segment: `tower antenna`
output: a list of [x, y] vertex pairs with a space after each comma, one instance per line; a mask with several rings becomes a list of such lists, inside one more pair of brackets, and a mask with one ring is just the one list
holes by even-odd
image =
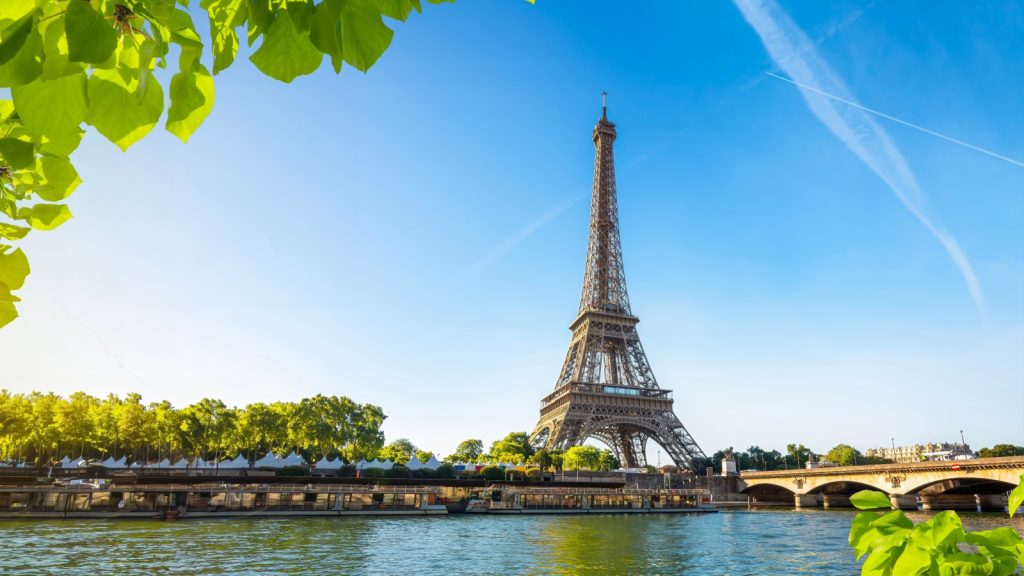
[[602, 119], [607, 120], [607, 92], [602, 92]]

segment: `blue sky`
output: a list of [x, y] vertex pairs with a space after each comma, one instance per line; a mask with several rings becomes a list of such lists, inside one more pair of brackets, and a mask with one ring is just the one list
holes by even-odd
[[[766, 74], [788, 75], [735, 4], [518, 1], [436, 5], [398, 25], [392, 47], [368, 74], [323, 70], [286, 86], [259, 75], [244, 58], [218, 77], [215, 112], [187, 146], [158, 131], [124, 154], [93, 132], [74, 156], [85, 183], [70, 201], [75, 218], [56, 232], [32, 234], [25, 245], [33, 266], [18, 321], [0, 332], [1, 388], [102, 394], [135, 392], [183, 405], [211, 395], [237, 405], [327, 393], [384, 406], [386, 434], [446, 454], [464, 437], [494, 438], [534, 426], [541, 397], [551, 390], [566, 351], [583, 275], [593, 156], [590, 132], [599, 115], [601, 90], [609, 92], [609, 117], [619, 125], [616, 152], [622, 244], [631, 300], [645, 348], [661, 386], [675, 390], [677, 413], [707, 453], [729, 446], [805, 444], [821, 452], [842, 441], [861, 447], [959, 439], [960, 428], [974, 447], [1024, 440], [1024, 168], [885, 120], [876, 119], [928, 201], [928, 210], [969, 259], [985, 308], [981, 312], [951, 254], [873, 169], [816, 116], [798, 88]], [[780, 8], [858, 103], [1020, 161], [1024, 158], [1024, 48], [1022, 4], [931, 4], [889, 1], [786, 3]]]

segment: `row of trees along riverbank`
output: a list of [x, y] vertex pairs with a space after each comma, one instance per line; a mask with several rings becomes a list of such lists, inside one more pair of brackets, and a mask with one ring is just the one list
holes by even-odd
[[[381, 428], [386, 416], [380, 407], [370, 404], [359, 404], [346, 397], [319, 395], [294, 402], [252, 403], [242, 408], [228, 407], [222, 401], [207, 398], [179, 409], [166, 401], [144, 404], [140, 394], [129, 394], [123, 398], [113, 394], [102, 399], [79, 391], [65, 398], [53, 393], [17, 394], [0, 389], [0, 459], [41, 465], [67, 457], [95, 460], [124, 457], [130, 462], [200, 457], [209, 460], [232, 458], [242, 454], [252, 460], [271, 452], [282, 455], [296, 450], [309, 461], [324, 457], [341, 458], [350, 463], [363, 459], [389, 459], [402, 466], [414, 456], [424, 463], [434, 454], [417, 448], [410, 440], [402, 438], [386, 444]], [[620, 465], [611, 452], [590, 446], [573, 447], [563, 452], [532, 449], [526, 432], [513, 432], [493, 442], [487, 452], [481, 439], [464, 440], [455, 452], [444, 459], [447, 464], [471, 463], [484, 465], [498, 463], [531, 464], [543, 469], [614, 469]], [[402, 469], [390, 473], [401, 476]], [[489, 475], [500, 475], [496, 469]]]
[[208, 460], [242, 455], [259, 457], [270, 451], [281, 454], [296, 450], [308, 457], [342, 457], [348, 461], [374, 458], [385, 444], [381, 426], [386, 416], [380, 407], [370, 404], [359, 404], [346, 397], [318, 395], [295, 402], [253, 403], [241, 408], [227, 407], [222, 401], [208, 398], [179, 409], [165, 401], [143, 404], [139, 394], [130, 394], [123, 398], [113, 394], [101, 399], [79, 391], [66, 398], [52, 393], [14, 394], [0, 389], [0, 459], [24, 461], [39, 464], [65, 456], [98, 459], [108, 456], [125, 457], [130, 461], [154, 461], [164, 457], [172, 459], [201, 457]]

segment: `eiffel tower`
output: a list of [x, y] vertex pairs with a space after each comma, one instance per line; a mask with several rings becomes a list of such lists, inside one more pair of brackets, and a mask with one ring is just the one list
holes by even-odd
[[553, 392], [542, 399], [539, 421], [530, 437], [535, 446], [550, 449], [565, 449], [593, 438], [607, 444], [626, 468], [646, 465], [646, 446], [649, 439], [661, 446], [678, 467], [699, 472], [705, 468], [706, 456], [674, 413], [672, 392], [659, 387], [641, 345], [636, 328], [639, 319], [632, 314], [626, 288], [619, 234], [613, 150], [616, 133], [615, 125], [607, 119], [606, 101], [603, 97], [603, 114], [592, 133], [596, 148], [588, 252], [582, 294], [577, 318], [570, 326], [572, 336], [567, 355]]

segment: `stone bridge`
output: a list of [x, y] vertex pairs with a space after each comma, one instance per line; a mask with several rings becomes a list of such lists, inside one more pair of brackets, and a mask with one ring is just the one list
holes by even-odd
[[932, 461], [915, 463], [816, 468], [773, 471], [741, 472], [738, 489], [756, 501], [766, 503], [788, 503], [792, 497], [797, 507], [816, 506], [850, 506], [849, 497], [860, 490], [873, 489], [888, 494], [894, 508], [916, 509], [920, 498], [921, 509], [965, 509], [1002, 510], [1006, 502], [1005, 493], [1020, 483], [1024, 470], [1024, 457], [985, 458], [959, 461]]

